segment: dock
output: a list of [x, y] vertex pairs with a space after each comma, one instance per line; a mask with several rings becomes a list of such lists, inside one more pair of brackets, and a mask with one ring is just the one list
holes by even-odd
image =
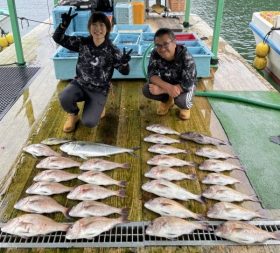
[[[107, 159], [112, 161], [131, 164], [131, 168], [127, 170], [118, 169], [107, 173], [114, 178], [127, 181], [126, 193], [127, 197], [123, 199], [113, 197], [101, 202], [118, 207], [129, 207], [129, 221], [134, 222], [150, 221], [158, 216], [142, 206], [147, 201], [155, 196], [142, 190], [140, 186], [149, 180], [143, 175], [149, 167], [145, 162], [153, 156], [147, 150], [150, 145], [142, 140], [150, 133], [145, 129], [147, 125], [159, 123], [170, 127], [180, 132], [195, 131], [227, 141], [227, 137], [222, 126], [213, 111], [207, 98], [201, 97], [195, 97], [190, 120], [181, 122], [178, 117], [178, 108], [173, 107], [170, 113], [164, 117], [156, 115], [156, 102], [146, 99], [142, 94], [142, 87], [145, 82], [144, 79], [130, 80], [113, 80], [113, 86], [106, 104], [106, 115], [95, 129], [90, 129], [80, 125], [75, 133], [67, 134], [63, 133], [62, 129], [66, 115], [59, 105], [58, 94], [69, 82], [56, 80], [53, 68], [52, 56], [57, 48], [51, 37], [53, 29], [45, 25], [39, 25], [22, 39], [25, 60], [28, 66], [40, 67], [39, 71], [31, 80], [28, 87], [0, 122], [0, 190], [1, 194], [0, 203], [0, 221], [5, 222], [23, 213], [12, 206], [20, 199], [26, 196], [25, 190], [32, 184], [32, 179], [39, 171], [34, 167], [39, 160], [22, 151], [23, 147], [33, 143], [38, 143], [47, 138], [52, 137], [99, 142], [124, 147], [140, 147], [135, 156], [124, 154], [113, 156]], [[264, 79], [225, 41], [221, 38], [219, 46], [219, 59], [218, 68], [211, 68], [211, 77], [198, 80], [197, 90], [238, 91], [275, 91], [273, 87]], [[69, 252], [200, 252], [224, 252], [233, 253], [280, 252], [280, 245], [217, 245], [205, 246], [201, 245], [191, 246], [120, 248], [97, 248], [69, 249]], [[192, 15], [190, 21], [191, 27], [184, 30], [195, 32], [211, 48], [212, 30], [200, 17]], [[191, 149], [191, 154], [178, 155], [178, 158], [194, 161], [199, 164], [204, 160], [193, 154], [199, 144], [189, 143], [179, 143], [177, 147]], [[254, 190], [245, 174], [241, 172], [233, 172], [229, 173], [243, 182], [237, 189], [248, 194], [254, 194]], [[206, 214], [208, 208], [216, 202], [208, 200], [203, 204], [190, 200], [184, 205], [194, 212]], [[15, 49], [11, 46], [0, 53], [0, 65], [16, 62]], [[199, 195], [206, 187], [197, 180], [193, 181], [186, 180], [178, 184]], [[270, 220], [280, 221], [280, 210], [274, 209], [264, 211]], [[146, 21], [155, 30], [163, 24], [161, 18], [152, 17]], [[73, 206], [75, 202], [66, 199], [65, 194], [54, 198], [67, 207]], [[262, 206], [256, 202], [243, 202], [242, 206], [255, 210], [261, 210]], [[183, 172], [195, 173], [199, 179], [203, 178], [205, 172], [190, 168], [184, 168]], [[164, 23], [171, 27], [181, 26], [178, 20], [166, 18]], [[0, 252], [28, 252], [32, 249], [0, 249]], [[53, 214], [48, 217], [58, 221], [66, 222], [62, 214]], [[66, 183], [69, 187], [80, 183], [76, 179]], [[49, 249], [45, 251], [56, 252], [68, 251], [67, 249]], [[228, 152], [233, 153], [229, 145], [220, 149]], [[68, 171], [78, 173], [79, 169], [75, 168]], [[32, 252], [40, 252], [44, 250], [34, 248]], [[59, 146], [55, 146], [54, 150], [59, 150]]]

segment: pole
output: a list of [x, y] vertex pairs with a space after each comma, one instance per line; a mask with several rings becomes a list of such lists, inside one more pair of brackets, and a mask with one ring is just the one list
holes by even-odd
[[8, 7], [11, 23], [13, 34], [15, 47], [17, 58], [17, 64], [20, 65], [25, 65], [25, 63], [22, 46], [21, 42], [21, 38], [19, 28], [17, 19], [17, 15], [15, 5], [15, 1], [13, 0], [7, 0]]
[[185, 27], [189, 27], [190, 23], [189, 25], [190, 14], [191, 4], [191, 0], [185, 0], [185, 15], [183, 25]]
[[223, 13], [224, 4], [224, 0], [217, 0], [217, 6], [216, 13], [215, 24], [213, 33], [212, 48], [213, 49], [211, 49], [214, 55], [215, 56], [211, 59], [211, 63], [213, 64], [217, 64], [218, 62], [218, 56], [217, 58], [218, 53], [219, 39], [221, 28]]

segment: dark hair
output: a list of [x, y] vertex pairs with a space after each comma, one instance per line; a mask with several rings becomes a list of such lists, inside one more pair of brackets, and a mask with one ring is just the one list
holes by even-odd
[[107, 30], [105, 38], [108, 39], [110, 31], [111, 31], [111, 23], [109, 19], [104, 13], [100, 12], [93, 12], [90, 17], [88, 23], [88, 29], [90, 32], [90, 28], [91, 24], [98, 22], [104, 23], [106, 27], [106, 31]]
[[161, 28], [157, 30], [154, 36], [154, 41], [156, 37], [160, 37], [166, 34], [168, 35], [170, 39], [174, 40], [175, 39], [175, 35], [173, 31], [171, 29], [167, 28]]

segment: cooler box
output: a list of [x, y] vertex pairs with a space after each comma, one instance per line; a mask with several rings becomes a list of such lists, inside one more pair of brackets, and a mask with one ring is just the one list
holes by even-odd
[[145, 6], [144, 2], [132, 2], [133, 14], [133, 24], [144, 24], [145, 14]]

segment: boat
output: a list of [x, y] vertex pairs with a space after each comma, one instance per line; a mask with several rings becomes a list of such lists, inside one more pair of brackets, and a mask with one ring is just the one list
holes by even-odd
[[0, 9], [0, 28], [6, 32], [12, 31], [11, 30], [11, 28], [10, 19], [8, 15], [8, 11], [5, 9]]
[[279, 66], [280, 58], [280, 11], [263, 11], [259, 12], [254, 12], [252, 16], [252, 20], [249, 25], [254, 35], [256, 43], [257, 44], [261, 42], [266, 38], [266, 42], [270, 47], [270, 51], [267, 57], [268, 62], [265, 70], [267, 71], [276, 82], [276, 83], [280, 84], [280, 64]]

